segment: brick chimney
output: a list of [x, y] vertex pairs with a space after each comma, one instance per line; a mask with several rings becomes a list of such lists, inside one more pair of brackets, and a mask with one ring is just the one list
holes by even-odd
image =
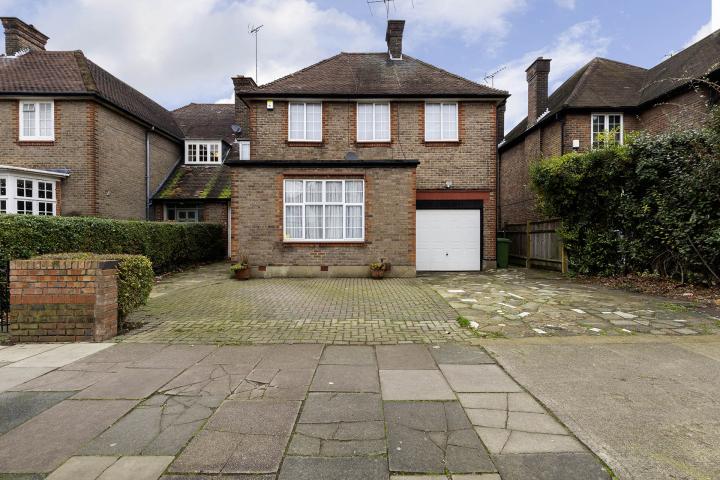
[[548, 83], [551, 60], [539, 56], [530, 66], [526, 71], [527, 75], [528, 89], [528, 108], [527, 127], [530, 127], [536, 123], [538, 117], [544, 113], [548, 107]]
[[27, 24], [21, 20], [15, 17], [0, 17], [4, 28], [5, 42], [5, 51], [6, 55], [13, 55], [22, 50], [27, 49], [32, 51], [41, 50], [45, 50], [45, 46], [49, 37], [43, 34], [32, 25]]
[[405, 22], [404, 20], [388, 20], [386, 34], [386, 39], [389, 55], [391, 60], [402, 60], [402, 40]]
[[244, 139], [249, 138], [249, 111], [248, 107], [241, 99], [243, 93], [254, 90], [257, 86], [253, 78], [238, 75], [232, 78], [235, 94], [235, 122], [242, 127], [242, 132], [238, 137], [238, 139]]

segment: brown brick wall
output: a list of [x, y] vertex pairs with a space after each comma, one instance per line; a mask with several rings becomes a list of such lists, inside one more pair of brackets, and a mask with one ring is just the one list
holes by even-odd
[[708, 120], [710, 100], [713, 94], [705, 88], [700, 88], [696, 91], [687, 91], [665, 101], [653, 104], [640, 113], [639, 125], [642, 129], [652, 133], [658, 133], [676, 129], [684, 129], [700, 127]]
[[25, 342], [103, 341], [117, 335], [117, 283], [116, 262], [98, 261], [56, 260], [12, 260], [10, 267], [10, 333], [12, 341]]
[[[381, 258], [386, 258], [394, 265], [415, 267], [415, 170], [411, 168], [397, 168], [293, 169], [246, 167], [233, 170], [233, 187], [232, 206], [233, 212], [232, 247], [233, 257], [236, 261], [240, 252], [247, 253], [253, 266], [277, 265], [284, 266], [330, 265], [337, 266], [365, 266]], [[365, 179], [365, 242], [348, 244], [298, 243], [283, 243], [283, 180], [286, 176], [295, 176], [299, 178], [320, 178], [331, 176], [342, 178], [352, 178], [361, 177]]]
[[459, 142], [440, 143], [424, 142], [424, 102], [393, 102], [391, 106], [391, 123], [392, 141], [388, 144], [357, 144], [356, 139], [356, 102], [323, 102], [323, 142], [305, 145], [297, 142], [289, 143], [287, 135], [288, 121], [288, 102], [274, 101], [274, 110], [267, 111], [265, 101], [252, 101], [251, 105], [250, 124], [252, 159], [343, 159], [348, 151], [354, 151], [360, 159], [416, 159], [421, 162], [417, 170], [417, 189], [443, 189], [447, 180], [452, 181], [455, 189], [480, 189], [495, 190], [496, 150], [496, 120], [494, 104], [487, 102], [461, 102], [459, 108]]

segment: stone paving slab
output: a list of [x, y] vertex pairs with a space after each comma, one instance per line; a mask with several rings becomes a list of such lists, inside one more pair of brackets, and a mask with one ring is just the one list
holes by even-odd
[[73, 392], [6, 392], [0, 394], [0, 435], [5, 433], [51, 407], [71, 396]]
[[115, 456], [76, 456], [71, 458], [49, 476], [47, 480], [157, 480], [173, 458], [165, 456], [128, 456], [119, 458]]
[[325, 347], [319, 364], [346, 365], [363, 365], [376, 366], [377, 364], [374, 347], [369, 346], [329, 346]]
[[57, 369], [14, 387], [10, 390], [23, 391], [36, 391], [40, 392], [47, 391], [80, 391], [94, 384], [107, 376], [106, 372], [63, 370]]
[[393, 345], [391, 346], [380, 346], [376, 347], [379, 368], [382, 370], [407, 370], [436, 369], [437, 366], [432, 356], [425, 346], [421, 345]]
[[0, 350], [0, 362], [16, 362], [32, 356], [40, 354], [59, 347], [62, 344], [20, 344], [4, 348], [5, 349]]
[[135, 406], [137, 402], [130, 400], [89, 400], [85, 401], [65, 400], [38, 415], [0, 437], [0, 472], [15, 473], [24, 473], [51, 472], [73, 454], [80, 446], [106, 429]]
[[346, 392], [380, 392], [380, 387], [377, 369], [373, 366], [339, 365], [320, 365], [317, 369], [310, 390], [315, 391]]
[[301, 457], [288, 457], [284, 460], [278, 480], [387, 480], [389, 476], [386, 460], [382, 458], [323, 458]]
[[53, 370], [53, 367], [14, 367], [12, 363], [8, 365], [0, 368], [0, 392], [4, 392], [43, 375]]
[[79, 343], [75, 344], [67, 344], [61, 345], [56, 348], [28, 357], [18, 361], [13, 364], [16, 367], [61, 367], [93, 354], [111, 347], [115, 343]]
[[109, 373], [103, 378], [91, 386], [77, 393], [73, 398], [78, 399], [141, 399], [149, 396], [182, 371], [181, 369], [137, 368], [126, 368], [114, 373]]
[[440, 365], [440, 368], [455, 392], [522, 392], [521, 387], [514, 382], [511, 377], [504, 372], [501, 368], [496, 365]]
[[414, 401], [431, 400], [455, 400], [456, 398], [454, 393], [446, 381], [441, 372], [434, 370], [380, 370], [380, 379], [382, 390], [382, 396], [384, 400], [410, 400]]
[[134, 362], [130, 366], [134, 368], [160, 368], [169, 369], [186, 368], [198, 362], [214, 351], [218, 347], [207, 345], [169, 345], [154, 354], [140, 360]]
[[610, 480], [610, 476], [604, 468], [593, 455], [584, 453], [546, 453], [544, 454], [502, 455], [492, 457], [503, 480]]

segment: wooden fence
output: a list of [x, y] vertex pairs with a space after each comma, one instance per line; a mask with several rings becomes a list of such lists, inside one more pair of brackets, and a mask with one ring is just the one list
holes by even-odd
[[528, 268], [532, 267], [550, 269], [567, 272], [567, 257], [561, 240], [555, 231], [560, 225], [560, 219], [543, 221], [529, 222], [523, 224], [508, 224], [498, 233], [498, 237], [504, 237], [511, 240], [510, 249], [510, 263], [514, 265], [520, 265]]

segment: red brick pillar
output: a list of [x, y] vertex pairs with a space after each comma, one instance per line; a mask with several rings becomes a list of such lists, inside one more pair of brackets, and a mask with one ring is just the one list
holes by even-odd
[[47, 342], [102, 341], [117, 335], [118, 310], [117, 299], [117, 262], [104, 260], [37, 259], [12, 261], [10, 265], [10, 334], [13, 342]]

